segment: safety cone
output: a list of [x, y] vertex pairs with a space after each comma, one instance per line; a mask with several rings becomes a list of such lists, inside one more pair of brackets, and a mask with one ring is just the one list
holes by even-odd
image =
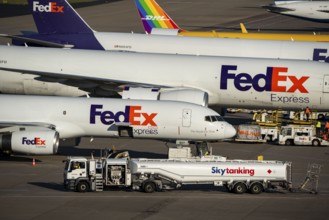
[[32, 166], [36, 166], [35, 159], [36, 158], [33, 158], [32, 165]]

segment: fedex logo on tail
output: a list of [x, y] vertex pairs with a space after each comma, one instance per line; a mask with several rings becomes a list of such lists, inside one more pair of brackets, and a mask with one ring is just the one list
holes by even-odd
[[142, 106], [126, 106], [124, 111], [115, 112], [109, 111], [103, 111], [103, 105], [91, 105], [90, 112], [90, 124], [96, 124], [96, 117], [97, 119], [98, 117], [102, 124], [106, 125], [110, 125], [114, 123], [121, 122], [130, 123], [130, 125], [137, 126], [157, 126], [157, 125], [154, 121], [155, 116], [156, 118], [157, 113], [146, 113], [142, 111]]
[[31, 145], [42, 146], [46, 145], [46, 140], [43, 140], [39, 137], [37, 137], [31, 140], [26, 137], [23, 137], [22, 140], [22, 144], [25, 145]]
[[234, 87], [240, 91], [247, 91], [251, 89], [260, 92], [266, 91], [273, 92], [285, 92], [292, 93], [297, 92], [304, 93], [308, 93], [308, 90], [304, 87], [304, 83], [310, 78], [307, 76], [303, 76], [299, 77], [292, 75], [287, 75], [288, 69], [287, 67], [267, 67], [265, 74], [261, 73], [257, 74], [253, 76], [248, 73], [237, 73], [237, 65], [222, 65], [220, 81], [220, 89], [227, 90], [228, 88], [228, 82], [232, 80]]
[[49, 2], [49, 4], [47, 5], [40, 5], [38, 1], [34, 1], [33, 4], [33, 11], [43, 12], [60, 13], [64, 13], [63, 8], [64, 10], [64, 6], [58, 6], [56, 2]]

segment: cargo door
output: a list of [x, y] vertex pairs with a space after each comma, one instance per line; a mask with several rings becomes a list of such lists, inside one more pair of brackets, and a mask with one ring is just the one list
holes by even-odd
[[185, 127], [190, 127], [191, 125], [191, 118], [192, 110], [190, 109], [183, 109], [182, 116], [182, 126]]
[[323, 92], [325, 93], [329, 93], [329, 75], [325, 75], [324, 77], [323, 88]]

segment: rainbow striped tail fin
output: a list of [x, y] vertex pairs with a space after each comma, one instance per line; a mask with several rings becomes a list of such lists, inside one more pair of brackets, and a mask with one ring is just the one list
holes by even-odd
[[155, 28], [176, 29], [182, 30], [179, 27], [167, 14], [154, 0], [135, 0], [136, 5], [145, 30], [147, 33], [151, 33], [152, 29]]

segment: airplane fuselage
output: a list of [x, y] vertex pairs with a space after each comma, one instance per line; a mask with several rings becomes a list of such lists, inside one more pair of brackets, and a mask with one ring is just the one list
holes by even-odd
[[197, 37], [187, 37], [167, 36], [136, 34], [116, 33], [94, 32], [95, 36], [104, 48], [105, 50], [153, 53], [178, 54], [191, 55], [223, 56], [236, 57], [269, 58], [305, 60], [310, 60], [324, 62], [329, 62], [329, 59], [325, 59], [329, 56], [329, 47], [327, 43], [321, 42], [302, 42], [286, 41], [264, 40], [240, 39], [203, 38]]
[[[329, 62], [329, 46], [327, 43], [313, 42], [299, 42], [279, 41], [232, 39], [218, 39], [191, 37], [163, 36], [156, 36], [141, 34], [107, 33], [96, 32], [88, 35], [92, 35], [101, 43], [105, 50], [114, 51], [142, 52], [151, 53], [179, 54], [192, 55], [228, 56], [235, 57], [250, 57], [263, 58], [313, 60], [321, 62]], [[59, 85], [56, 81], [52, 82], [33, 80], [36, 76], [22, 76], [19, 72], [11, 75], [9, 79], [6, 72], [0, 71], [0, 92], [6, 93], [46, 95], [59, 95], [72, 96], [85, 94], [83, 90], [76, 91], [72, 91], [73, 89], [64, 85]], [[95, 49], [92, 44], [88, 43], [92, 41], [87, 40], [83, 43], [79, 42], [80, 47], [86, 49]], [[95, 94], [99, 96], [106, 96], [106, 91], [98, 91]], [[61, 35], [63, 40], [62, 43], [66, 42], [65, 40], [68, 36]], [[74, 44], [74, 41], [68, 43]]]
[[[263, 58], [293, 59], [302, 60], [311, 60], [323, 62], [329, 62], [329, 47], [327, 43], [323, 42], [302, 42], [286, 41], [266, 40], [244, 39], [210, 38], [169, 36], [123, 33], [101, 32], [94, 32], [87, 34], [45, 34], [36, 35], [36, 39], [54, 41], [58, 43], [76, 45], [72, 48], [81, 49], [106, 50], [111, 51], [139, 52], [152, 53], [195, 55], [220, 56], [244, 57]], [[95, 44], [95, 39], [98, 44]]]
[[[114, 83], [121, 85], [127, 84], [148, 85], [163, 88], [167, 87], [174, 88], [178, 87], [198, 89], [209, 93], [209, 104], [222, 106], [278, 108], [289, 109], [299, 109], [308, 106], [313, 109], [328, 110], [329, 102], [328, 92], [329, 92], [328, 64], [324, 63], [309, 61], [270, 59], [240, 58], [224, 57], [196, 56], [124, 53], [81, 50], [69, 50], [38, 48], [8, 47], [0, 47], [0, 69], [30, 73], [69, 79], [82, 79], [86, 81], [96, 81], [101, 84]], [[48, 60], [56, 60], [56, 62], [45, 62], [42, 57], [47, 56]]]
[[58, 132], [60, 138], [70, 138], [87, 136], [100, 137], [127, 137], [152, 139], [173, 140], [211, 141], [220, 140], [226, 138], [232, 138], [235, 134], [235, 130], [232, 125], [223, 120], [211, 121], [207, 121], [206, 117], [216, 116], [219, 119], [223, 119], [216, 112], [208, 108], [186, 102], [164, 101], [130, 100], [99, 98], [87, 98], [35, 96], [0, 95], [1, 108], [0, 111], [0, 125], [5, 124], [15, 126], [28, 126], [32, 127], [42, 126], [51, 127]]

